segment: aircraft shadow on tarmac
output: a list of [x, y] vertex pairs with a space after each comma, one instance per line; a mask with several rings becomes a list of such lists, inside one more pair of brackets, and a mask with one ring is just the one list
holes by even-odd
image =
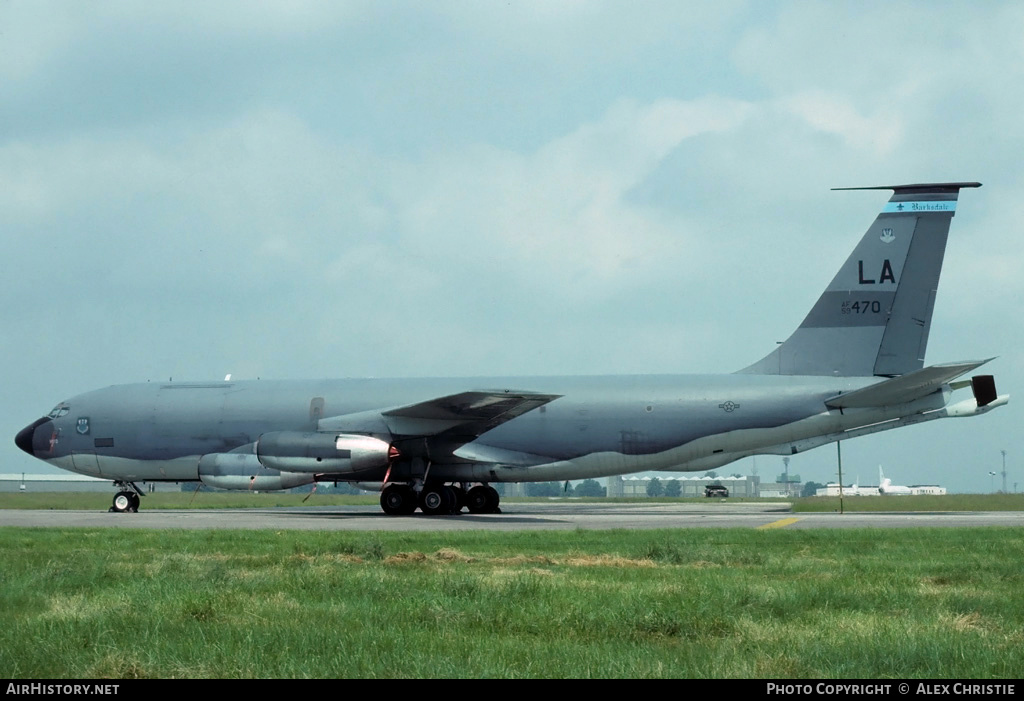
[[[488, 514], [484, 515], [466, 514], [438, 515], [426, 515], [418, 513], [404, 517], [417, 524], [432, 522], [441, 524], [447, 522], [493, 524], [496, 520], [506, 524], [523, 523], [552, 523], [561, 520], [556, 518], [550, 518], [556, 514], [545, 516], [528, 516], [516, 514]], [[381, 520], [393, 522], [395, 518], [381, 512], [372, 511], [360, 512], [336, 511], [298, 511], [276, 510], [264, 512], [270, 514], [276, 518], [289, 519], [338, 519], [351, 520], [362, 519]]]

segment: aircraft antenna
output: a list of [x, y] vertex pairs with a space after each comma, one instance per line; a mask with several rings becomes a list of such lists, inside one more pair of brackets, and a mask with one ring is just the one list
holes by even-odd
[[315, 493], [318, 486], [318, 482], [314, 482], [313, 488], [312, 489], [302, 501], [302, 503], [304, 503]]

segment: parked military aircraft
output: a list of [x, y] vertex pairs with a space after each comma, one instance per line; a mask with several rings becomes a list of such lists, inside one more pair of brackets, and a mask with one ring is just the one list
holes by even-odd
[[[721, 375], [479, 378], [467, 379], [177, 382], [112, 386], [73, 397], [17, 434], [16, 444], [29, 454], [67, 470], [111, 479], [119, 489], [111, 511], [137, 511], [140, 493], [135, 481], [199, 481], [221, 489], [278, 490], [316, 482], [346, 481], [381, 484], [381, 506], [387, 514], [447, 514], [465, 507], [476, 513], [498, 512], [499, 497], [491, 483], [582, 479], [652, 470], [705, 471], [754, 454], [791, 455], [836, 441], [941, 418], [979, 415], [1008, 402], [1008, 395], [998, 396], [990, 374], [956, 382], [987, 360], [922, 366], [947, 236], [961, 189], [981, 186], [964, 182], [853, 188], [892, 190], [891, 198], [794, 334], [762, 359], [736, 373]], [[951, 394], [968, 387], [972, 395], [954, 403]]]

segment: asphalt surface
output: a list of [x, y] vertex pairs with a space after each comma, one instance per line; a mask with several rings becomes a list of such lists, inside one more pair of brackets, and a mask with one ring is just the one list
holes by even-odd
[[1024, 526], [1024, 512], [934, 512], [792, 513], [786, 504], [710, 502], [706, 504], [614, 504], [555, 502], [502, 505], [502, 514], [438, 516], [415, 515], [404, 517], [385, 516], [377, 506], [322, 506], [251, 509], [142, 510], [138, 513], [116, 513], [64, 510], [0, 510], [0, 526], [70, 528], [225, 529], [406, 531], [632, 529], [679, 528], [784, 528], [788, 529]]

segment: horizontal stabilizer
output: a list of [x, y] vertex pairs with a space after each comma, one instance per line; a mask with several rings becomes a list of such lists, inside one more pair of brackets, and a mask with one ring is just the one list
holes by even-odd
[[951, 182], [947, 183], [925, 183], [883, 186], [853, 187], [845, 187], [831, 188], [835, 191], [868, 190], [891, 190], [897, 193], [910, 192], [925, 192], [929, 193], [940, 192], [955, 192], [963, 188], [976, 188], [981, 187], [981, 183], [977, 182]]
[[987, 360], [944, 364], [931, 366], [857, 390], [841, 394], [827, 401], [827, 407], [843, 409], [854, 408], [882, 407], [910, 402], [933, 393], [952, 380], [990, 361], [991, 357]]

